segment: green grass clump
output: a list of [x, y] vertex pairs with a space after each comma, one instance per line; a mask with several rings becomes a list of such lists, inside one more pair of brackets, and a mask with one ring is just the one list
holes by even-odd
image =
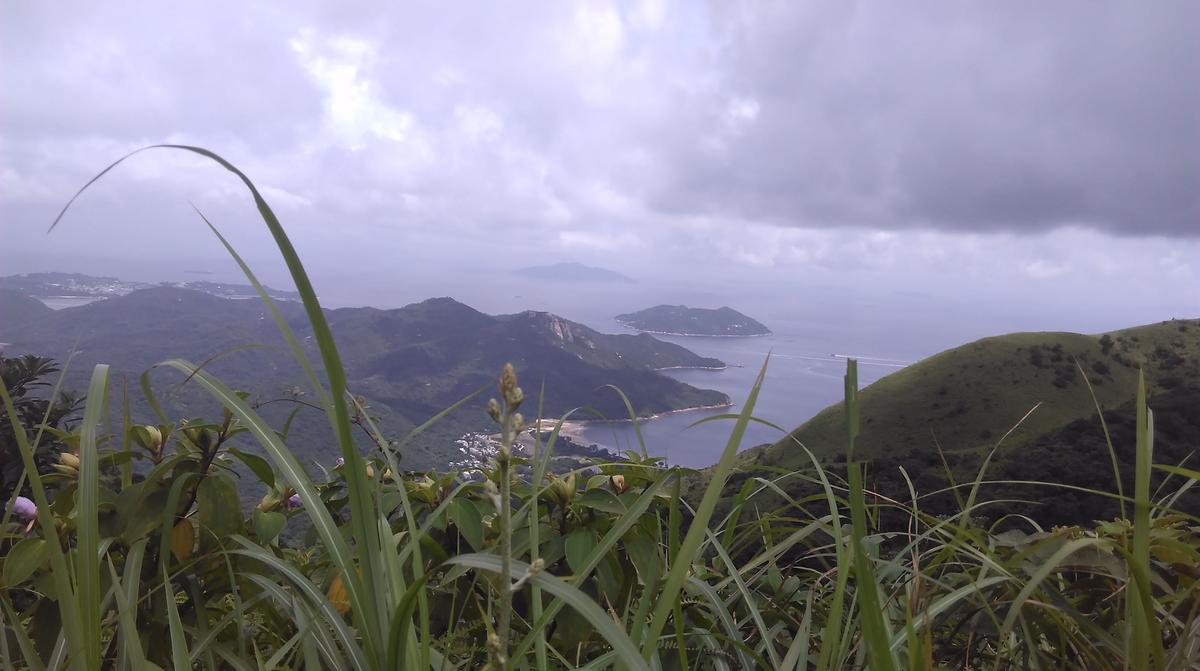
[[[53, 474], [46, 474], [41, 429], [20, 422], [13, 389], [0, 387], [37, 515], [35, 528], [3, 516], [0, 660], [10, 669], [297, 668], [368, 669], [578, 668], [679, 669], [1188, 668], [1196, 663], [1200, 621], [1198, 520], [1171, 510], [1200, 473], [1170, 466], [1170, 485], [1151, 492], [1154, 428], [1143, 385], [1136, 385], [1137, 439], [1129, 518], [1093, 525], [997, 533], [976, 523], [986, 471], [954, 488], [961, 507], [954, 514], [930, 515], [922, 507], [929, 492], [885, 499], [872, 490], [864, 411], [873, 391], [858, 392], [854, 362], [849, 363], [841, 429], [824, 447], [846, 452], [843, 479], [800, 440], [792, 446], [808, 463], [785, 474], [743, 479], [731, 506], [720, 506], [767, 365], [736, 417], [725, 449], [694, 509], [680, 494], [685, 473], [644, 454], [555, 476], [546, 473], [558, 431], [524, 462], [507, 450], [524, 421], [517, 408], [539, 415], [506, 368], [489, 412], [500, 424], [504, 443], [484, 480], [400, 470], [397, 457], [405, 442], [376, 441], [378, 448], [363, 456], [349, 436], [354, 426], [380, 431], [347, 387], [338, 353], [311, 285], [281, 225], [249, 179], [220, 157], [198, 148], [175, 147], [209, 157], [242, 179], [285, 258], [312, 324], [321, 364], [311, 361], [252, 273], [225, 243], [268, 305], [326, 416], [344, 462], [317, 475], [288, 450], [288, 430], [269, 425], [244, 398], [202, 367], [176, 358], [160, 364], [213, 396], [225, 409], [218, 421], [161, 417], [155, 426], [106, 422], [110, 403], [105, 366], [95, 368], [80, 426], [56, 436]], [[240, 472], [260, 480], [268, 492], [259, 502], [242, 501], [235, 480]], [[294, 546], [280, 541], [288, 526], [307, 526], [307, 542]], [[786, 494], [793, 481], [803, 481], [818, 493], [798, 500]], [[765, 509], [756, 503], [768, 493], [780, 503]], [[145, 384], [148, 405], [160, 407]]]

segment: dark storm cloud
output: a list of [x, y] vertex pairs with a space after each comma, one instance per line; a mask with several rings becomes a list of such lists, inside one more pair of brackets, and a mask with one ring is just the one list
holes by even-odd
[[682, 136], [662, 159], [669, 171], [655, 202], [676, 211], [716, 210], [803, 227], [849, 224], [888, 228], [921, 226], [954, 230], [1036, 231], [1062, 225], [1081, 225], [1123, 234], [1200, 235], [1200, 56], [1200, 4], [1187, 2], [937, 3], [826, 3], [741, 4], [727, 11], [719, 4], [717, 25], [729, 26], [720, 64], [723, 89], [758, 102], [757, 117], [723, 137], [719, 118], [706, 125], [717, 140], [711, 147]]
[[[433, 260], [538, 248], [565, 255], [624, 253], [685, 264], [704, 258], [759, 267], [835, 261], [863, 235], [918, 228], [949, 236], [985, 232], [1025, 236], [1062, 229], [1195, 238], [1200, 231], [1200, 46], [1200, 4], [1189, 2], [878, 2], [693, 2], [585, 0], [505, 7], [424, 3], [5, 3], [0, 11], [0, 230], [9, 248], [75, 246], [80, 255], [131, 237], [153, 251], [175, 242], [147, 234], [180, 217], [192, 221], [188, 200], [220, 215], [235, 231], [254, 226], [239, 192], [212, 170], [172, 159], [142, 156], [90, 196], [76, 214], [106, 233], [43, 240], [42, 231], [67, 196], [101, 166], [132, 148], [159, 141], [191, 142], [217, 148], [252, 174], [283, 213], [298, 244], [335, 258], [369, 258], [382, 268], [416, 244]], [[867, 244], [873, 257], [912, 258], [914, 245], [955, 247], [946, 237], [895, 239], [885, 236]], [[1071, 263], [1042, 263], [1019, 244], [996, 263], [1046, 277]]]

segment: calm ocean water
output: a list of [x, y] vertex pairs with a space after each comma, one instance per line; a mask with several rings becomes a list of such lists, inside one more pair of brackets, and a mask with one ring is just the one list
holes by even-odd
[[[671, 414], [638, 423], [649, 453], [664, 457], [668, 463], [691, 467], [709, 466], [718, 460], [734, 425], [733, 419], [694, 424], [705, 417], [739, 412], [753, 385], [760, 368], [770, 355], [766, 376], [754, 410], [754, 416], [789, 430], [842, 397], [845, 359], [834, 355], [845, 354], [893, 359], [890, 352], [876, 351], [843, 352], [836, 342], [784, 329], [770, 336], [747, 338], [729, 338], [658, 336], [704, 355], [719, 358], [730, 366], [724, 370], [670, 370], [663, 373], [694, 386], [723, 391], [737, 404], [729, 409], [692, 411]], [[631, 422], [591, 422], [583, 434], [585, 441], [621, 450], [638, 449], [636, 433]], [[860, 384], [865, 385], [901, 368], [903, 359], [885, 362], [859, 361]], [[783, 435], [778, 429], [752, 422], [741, 444], [741, 449], [777, 440]], [[619, 324], [603, 330], [618, 331]]]
[[42, 303], [54, 310], [58, 310], [85, 305], [103, 299], [94, 297], [81, 297], [64, 296], [60, 297], [48, 297], [38, 298]]

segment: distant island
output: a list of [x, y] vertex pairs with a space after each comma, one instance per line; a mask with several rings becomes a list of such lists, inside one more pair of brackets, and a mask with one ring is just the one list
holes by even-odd
[[525, 267], [512, 271], [516, 275], [533, 279], [579, 283], [635, 283], [633, 279], [623, 274], [609, 269], [585, 265], [573, 262], [564, 262], [555, 264]]
[[[253, 286], [247, 284], [223, 283], [208, 281], [169, 282], [153, 283], [129, 281], [107, 276], [93, 276], [77, 273], [44, 272], [0, 277], [0, 289], [6, 289], [39, 299], [60, 298], [86, 298], [101, 299], [128, 295], [135, 291], [157, 287], [169, 287], [193, 290], [224, 298], [239, 299], [257, 298], [258, 294]], [[271, 299], [285, 301], [299, 301], [299, 293], [277, 290], [264, 286]], [[188, 274], [212, 274], [206, 271], [187, 270]]]
[[723, 307], [715, 309], [691, 308], [684, 306], [660, 305], [655, 307], [615, 316], [617, 321], [642, 332], [672, 335], [695, 336], [755, 336], [770, 335], [771, 331], [763, 324], [729, 307]]

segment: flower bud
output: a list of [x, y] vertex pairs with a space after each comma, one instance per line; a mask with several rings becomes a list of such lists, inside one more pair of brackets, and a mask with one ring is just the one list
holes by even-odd
[[520, 387], [516, 387], [506, 394], [506, 400], [511, 408], [517, 408], [524, 399], [524, 395], [523, 391]]
[[26, 497], [22, 496], [17, 496], [12, 506], [12, 514], [19, 522], [29, 522], [37, 518], [37, 508], [33, 501]]
[[58, 457], [59, 462], [64, 465], [75, 469], [79, 469], [81, 464], [79, 457], [72, 453], [68, 452], [61, 452]]
[[506, 363], [503, 367], [499, 385], [499, 389], [502, 395], [507, 396], [513, 390], [517, 389], [517, 378], [514, 366], [510, 363]]
[[559, 507], [564, 508], [568, 507], [572, 502], [576, 493], [576, 476], [574, 472], [570, 472], [565, 478], [559, 478], [553, 475], [548, 475], [550, 482], [549, 492], [550, 497]]
[[610, 483], [614, 492], [619, 495], [623, 493], [627, 490], [627, 486], [624, 475], [617, 474], [610, 477]]
[[150, 425], [146, 425], [142, 427], [147, 435], [147, 441], [146, 448], [154, 452], [160, 451], [162, 447], [163, 439], [161, 432], [156, 426]]
[[259, 510], [264, 512], [268, 512], [276, 508], [280, 503], [280, 498], [277, 492], [273, 491], [268, 491], [262, 498], [258, 506]]

